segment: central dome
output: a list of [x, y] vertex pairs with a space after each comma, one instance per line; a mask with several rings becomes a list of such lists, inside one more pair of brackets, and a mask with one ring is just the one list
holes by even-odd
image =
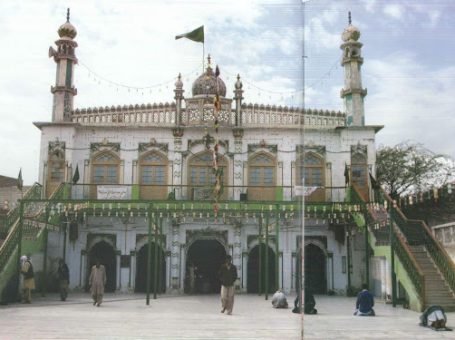
[[208, 66], [205, 73], [198, 77], [194, 82], [192, 86], [192, 93], [193, 97], [198, 96], [216, 95], [218, 93], [220, 97], [225, 97], [226, 93], [226, 86], [224, 82], [221, 78], [217, 77], [210, 66]]

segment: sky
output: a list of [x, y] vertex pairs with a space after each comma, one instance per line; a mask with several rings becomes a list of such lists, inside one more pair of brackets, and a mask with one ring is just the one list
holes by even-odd
[[455, 104], [455, 2], [448, 0], [341, 0], [337, 1], [311, 0], [304, 3], [300, 0], [214, 1], [205, 0], [171, 1], [121, 0], [65, 1], [1, 0], [0, 5], [0, 45], [2, 49], [0, 56], [0, 140], [1, 144], [0, 175], [16, 177], [21, 167], [25, 185], [38, 181], [40, 131], [32, 123], [51, 120], [52, 98], [50, 88], [55, 82], [55, 63], [48, 55], [48, 50], [58, 38], [57, 28], [66, 21], [66, 8], [71, 7], [71, 22], [79, 32], [75, 39], [79, 46], [76, 51], [79, 62], [75, 69], [75, 85], [79, 93], [75, 98], [75, 108], [136, 104], [173, 101], [173, 89], [177, 75], [181, 73], [186, 95], [191, 91], [191, 84], [202, 72], [203, 49], [201, 44], [185, 39], [175, 40], [175, 35], [188, 32], [204, 24], [205, 32], [204, 56], [210, 53], [213, 64], [219, 65], [222, 79], [226, 82], [228, 96], [232, 96], [236, 75], [240, 74], [244, 87], [244, 102], [283, 105], [343, 111], [343, 103], [339, 95], [343, 82], [343, 71], [340, 65], [341, 34], [348, 23], [348, 11], [352, 11], [352, 23], [360, 30], [364, 63], [362, 67], [363, 85], [369, 90], [365, 102], [366, 125], [385, 125], [377, 136], [377, 145], [393, 145], [405, 141], [421, 143], [430, 150], [455, 158], [455, 143], [450, 142], [455, 126], [455, 120], [450, 118]]

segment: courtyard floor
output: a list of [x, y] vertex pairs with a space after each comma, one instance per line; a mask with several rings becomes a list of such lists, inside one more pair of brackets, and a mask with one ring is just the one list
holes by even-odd
[[[103, 304], [99, 308], [92, 305], [88, 294], [71, 294], [66, 302], [60, 302], [56, 294], [50, 294], [45, 297], [36, 297], [31, 305], [23, 304], [12, 304], [0, 307], [0, 340], [21, 339], [264, 339], [301, 339], [301, 315], [291, 313], [291, 309], [272, 309], [270, 301], [256, 295], [237, 295], [235, 299], [234, 314], [230, 316], [220, 313], [220, 303], [217, 295], [191, 296], [161, 296], [156, 300], [151, 299], [148, 307], [143, 295], [106, 294]], [[304, 322], [304, 339], [455, 339], [455, 332], [437, 332], [418, 326], [419, 313], [377, 302], [376, 309], [378, 316], [374, 318], [353, 317], [355, 298], [316, 296], [318, 315], [306, 315]], [[455, 326], [455, 313], [448, 313], [448, 326]], [[292, 296], [287, 299], [290, 304], [294, 301]]]

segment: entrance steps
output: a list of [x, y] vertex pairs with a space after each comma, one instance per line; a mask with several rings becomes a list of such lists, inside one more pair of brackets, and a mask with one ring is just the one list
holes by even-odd
[[432, 305], [439, 305], [444, 308], [445, 311], [455, 311], [455, 298], [454, 294], [450, 289], [443, 277], [437, 268], [434, 262], [424, 246], [420, 245], [415, 245], [413, 246], [409, 246], [417, 262], [424, 273], [425, 291], [425, 307]]

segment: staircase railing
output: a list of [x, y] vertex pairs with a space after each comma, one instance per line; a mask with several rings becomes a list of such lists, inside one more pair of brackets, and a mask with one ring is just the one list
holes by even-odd
[[[390, 245], [390, 240], [392, 243], [392, 247], [406, 271], [415, 289], [422, 306], [424, 306], [425, 300], [425, 277], [423, 272], [416, 260], [404, 237], [397, 231], [395, 226], [402, 222], [404, 216], [402, 214], [399, 216], [393, 215], [393, 222], [392, 233], [390, 233], [390, 223], [387, 223], [385, 227], [381, 228], [381, 230], [386, 230], [389, 234], [389, 240], [388, 244]], [[351, 200], [362, 205], [366, 221], [366, 225], [370, 231], [376, 222], [375, 218], [367, 207], [365, 202], [358, 193], [355, 187], [351, 187]], [[393, 203], [390, 198], [389, 207], [393, 208]], [[381, 196], [375, 195], [376, 199]], [[381, 235], [386, 235], [383, 231]]]
[[[14, 251], [19, 241], [19, 217], [20, 207], [18, 206], [11, 210], [6, 217], [4, 227], [6, 231], [7, 236], [0, 248], [0, 273], [2, 273]], [[36, 183], [24, 194], [23, 199], [37, 199], [41, 198], [42, 191], [42, 187], [40, 183]]]
[[430, 255], [452, 291], [455, 295], [455, 265], [441, 244], [436, 240], [431, 231], [424, 221], [408, 219], [406, 217], [398, 206], [394, 206], [391, 197], [382, 189], [380, 189], [380, 197], [387, 201], [393, 210], [394, 220], [400, 230], [406, 238], [408, 243], [412, 245], [423, 245]]
[[[0, 249], [0, 274], [4, 270], [19, 241], [19, 207], [16, 207], [9, 217], [7, 220], [9, 224], [7, 226], [8, 234]], [[38, 207], [38, 209], [27, 217], [27, 220], [34, 220], [38, 222], [45, 222], [45, 215], [43, 212], [47, 205], [54, 199], [63, 199], [68, 194], [69, 190], [68, 191], [69, 183], [61, 183], [51, 195], [48, 202]], [[35, 183], [27, 192], [23, 197], [23, 200], [30, 199], [37, 199], [41, 198], [42, 191], [42, 187], [39, 183]], [[30, 229], [27, 236], [31, 237], [34, 236], [32, 231]], [[39, 227], [35, 232], [39, 232]]]

